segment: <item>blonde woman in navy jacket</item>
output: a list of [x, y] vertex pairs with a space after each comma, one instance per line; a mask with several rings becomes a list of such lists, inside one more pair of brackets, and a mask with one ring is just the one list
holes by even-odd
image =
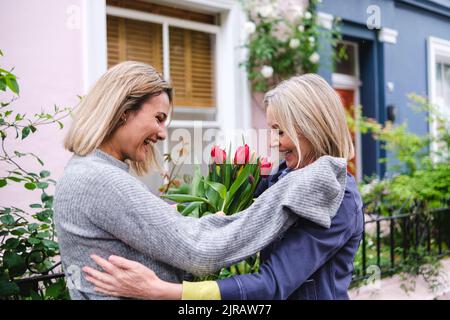
[[[261, 265], [258, 273], [235, 276], [223, 280], [176, 284], [165, 282], [156, 277], [153, 271], [132, 261], [117, 257], [111, 257], [108, 261], [95, 257], [96, 262], [106, 270], [117, 270], [108, 276], [108, 284], [102, 283], [103, 276], [99, 273], [89, 274], [90, 278], [104, 294], [153, 299], [285, 299], [348, 299], [347, 291], [351, 281], [353, 270], [353, 260], [359, 246], [364, 226], [361, 200], [354, 177], [348, 173], [344, 197], [337, 213], [331, 221], [331, 228], [325, 228], [301, 217], [284, 235], [261, 251]], [[284, 156], [285, 161], [281, 163], [276, 174], [260, 182], [256, 196], [294, 170], [300, 170], [324, 155], [353, 159], [354, 149], [340, 98], [324, 79], [317, 75], [308, 74], [295, 77], [281, 83], [277, 87], [266, 94], [265, 99], [268, 126], [273, 130], [272, 142]], [[173, 290], [173, 286], [182, 286], [182, 296], [179, 295], [180, 290]]]

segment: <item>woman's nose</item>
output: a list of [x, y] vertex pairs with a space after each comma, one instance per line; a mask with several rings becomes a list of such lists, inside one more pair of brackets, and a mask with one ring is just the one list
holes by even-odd
[[167, 130], [168, 129], [165, 128], [161, 129], [158, 133], [158, 139], [161, 140], [165, 140], [167, 136]]
[[270, 138], [270, 147], [272, 148], [279, 147], [280, 143], [279, 136], [278, 137], [278, 132], [272, 132]]

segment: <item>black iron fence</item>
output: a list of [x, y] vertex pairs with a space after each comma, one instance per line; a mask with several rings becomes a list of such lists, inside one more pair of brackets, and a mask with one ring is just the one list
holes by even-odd
[[353, 281], [353, 285], [357, 284], [361, 281], [369, 278], [373, 273], [368, 274], [368, 268], [377, 266], [381, 276], [385, 276], [390, 275], [399, 271], [407, 264], [411, 264], [416, 259], [418, 264], [423, 257], [428, 257], [432, 256], [438, 258], [450, 254], [450, 207], [431, 210], [425, 210], [420, 206], [415, 206], [412, 213], [400, 214], [396, 214], [391, 216], [369, 215], [370, 218], [365, 220], [365, 226], [359, 251], [354, 261], [355, 267]]
[[[360, 249], [355, 259], [355, 270], [352, 285], [354, 285], [370, 276], [367, 271], [369, 266], [377, 266], [383, 276], [395, 273], [408, 259], [417, 258], [421, 255], [431, 255], [439, 257], [450, 253], [450, 207], [425, 212], [421, 210], [416, 210], [412, 213], [388, 216], [372, 215], [365, 222], [365, 230], [363, 234]], [[22, 288], [33, 290], [42, 296], [45, 286], [56, 280], [64, 277], [63, 273], [55, 271], [60, 264], [58, 263], [45, 273], [14, 281]]]

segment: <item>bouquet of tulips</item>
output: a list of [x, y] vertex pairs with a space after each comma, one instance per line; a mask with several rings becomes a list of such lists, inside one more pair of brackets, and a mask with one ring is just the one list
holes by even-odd
[[[203, 177], [198, 166], [197, 166], [189, 188], [182, 188], [184, 193], [178, 192], [182, 189], [171, 189], [161, 197], [174, 201], [178, 203], [177, 208], [180, 213], [188, 216], [199, 217], [220, 212], [229, 215], [242, 211], [252, 204], [255, 190], [262, 176], [266, 176], [270, 174], [273, 165], [266, 158], [257, 156], [255, 152], [251, 154], [249, 146], [246, 144], [237, 148], [233, 158], [218, 146], [214, 146], [211, 151], [211, 158], [207, 175]], [[220, 273], [206, 278], [211, 279], [223, 278], [232, 275], [253, 272], [257, 271], [259, 266], [259, 259], [253, 257], [237, 264], [226, 269], [222, 269]]]

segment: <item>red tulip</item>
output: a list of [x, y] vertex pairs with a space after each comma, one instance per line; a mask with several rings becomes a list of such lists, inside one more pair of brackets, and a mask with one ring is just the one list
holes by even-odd
[[234, 163], [237, 164], [245, 164], [249, 163], [250, 157], [250, 152], [249, 147], [246, 143], [244, 146], [241, 146], [237, 148], [234, 159]]
[[214, 146], [211, 150], [211, 158], [213, 163], [218, 164], [222, 164], [226, 162], [226, 152], [218, 146]]
[[266, 176], [270, 175], [272, 167], [272, 163], [267, 161], [269, 160], [265, 157], [264, 157], [259, 161], [261, 161], [260, 166], [260, 172], [261, 176]]

